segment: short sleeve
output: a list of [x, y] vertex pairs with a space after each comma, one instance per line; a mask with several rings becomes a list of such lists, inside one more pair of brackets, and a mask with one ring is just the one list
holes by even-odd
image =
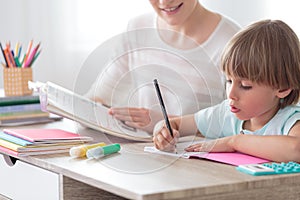
[[287, 120], [284, 126], [283, 133], [284, 135], [288, 135], [288, 134], [290, 130], [299, 119], [300, 121], [300, 112], [296, 110], [295, 111]]
[[280, 109], [277, 113], [270, 121], [267, 126], [266, 130], [261, 134], [266, 135], [288, 135], [288, 134], [290, 130], [299, 119], [300, 121], [300, 106], [298, 105], [292, 105], [294, 106], [289, 106], [283, 109]]
[[195, 121], [198, 129], [201, 133], [204, 136], [208, 138], [218, 138], [223, 136], [222, 130], [224, 126], [224, 118], [227, 101], [223, 101], [222, 103], [215, 106], [200, 110], [195, 115]]

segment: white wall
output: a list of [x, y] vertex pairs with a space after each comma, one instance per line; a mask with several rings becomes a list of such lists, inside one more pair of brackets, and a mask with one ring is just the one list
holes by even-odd
[[298, 20], [300, 16], [298, 2], [294, 0], [284, 0], [286, 1], [278, 0], [218, 0], [220, 1], [214, 0], [199, 0], [209, 8], [216, 11], [216, 12], [220, 12], [236, 20], [243, 26], [260, 19], [264, 19], [268, 18], [273, 19], [279, 19], [284, 21], [293, 28], [300, 38], [300, 25]]
[[[68, 88], [72, 88], [74, 80], [80, 67], [89, 54], [94, 49], [107, 39], [125, 30], [128, 19], [152, 9], [147, 1], [137, 0], [111, 0], [107, 1], [99, 0], [6, 0], [0, 0], [0, 40], [3, 45], [9, 40], [13, 47], [18, 41], [23, 44], [23, 50], [27, 48], [28, 43], [32, 38], [35, 43], [41, 42], [42, 51], [39, 57], [33, 66], [34, 80], [45, 81], [49, 80], [62, 85]], [[0, 76], [0, 87], [3, 87], [3, 74], [1, 69]], [[0, 61], [3, 62], [3, 58], [1, 54]]]
[[[128, 19], [145, 12], [152, 10], [148, 0], [108, 0], [110, 1], [99, 0], [0, 0], [0, 41], [3, 43], [10, 41], [13, 46], [19, 41], [23, 44], [23, 49], [26, 49], [28, 42], [32, 39], [36, 42], [41, 42], [42, 51], [40, 56], [33, 67], [34, 76], [34, 80], [45, 81], [49, 80], [68, 88], [72, 88], [80, 68], [90, 53], [104, 41], [120, 33], [125, 29]], [[224, 0], [220, 1], [214, 0], [199, 0], [205, 5], [211, 9], [224, 14], [234, 19], [243, 26], [251, 22], [264, 18], [277, 18], [285, 20], [300, 36], [300, 25], [296, 23], [298, 13], [296, 5], [297, 1], [291, 0], [282, 1], [276, 0]], [[3, 87], [2, 71], [0, 74], [0, 87]], [[1, 63], [3, 60], [2, 55], [0, 57]]]

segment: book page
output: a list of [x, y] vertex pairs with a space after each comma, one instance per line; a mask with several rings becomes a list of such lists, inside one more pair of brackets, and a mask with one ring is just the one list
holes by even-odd
[[157, 149], [153, 146], [146, 146], [144, 149], [145, 152], [155, 153], [165, 155], [179, 157], [188, 158], [193, 155], [198, 154], [206, 154], [206, 152], [186, 152], [184, 149], [193, 144], [195, 144], [201, 142], [201, 140], [192, 140], [190, 141], [182, 141], [177, 143], [176, 146], [176, 151], [172, 152], [168, 152], [159, 150]]
[[50, 82], [47, 82], [47, 97], [46, 109], [50, 112], [64, 116], [70, 118], [83, 124], [93, 129], [100, 130], [105, 132], [119, 137], [123, 137], [129, 139], [145, 141], [151, 141], [152, 136], [146, 132], [135, 128], [130, 127], [121, 121], [117, 120], [108, 114], [108, 107], [72, 92], [72, 91], [66, 89]]

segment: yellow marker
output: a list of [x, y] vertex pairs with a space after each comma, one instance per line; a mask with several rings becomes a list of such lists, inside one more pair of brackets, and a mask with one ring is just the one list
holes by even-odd
[[87, 150], [92, 148], [105, 146], [106, 144], [102, 142], [101, 143], [97, 143], [88, 145], [82, 145], [74, 147], [71, 148], [69, 152], [70, 156], [75, 157], [82, 157], [86, 156], [86, 154]]

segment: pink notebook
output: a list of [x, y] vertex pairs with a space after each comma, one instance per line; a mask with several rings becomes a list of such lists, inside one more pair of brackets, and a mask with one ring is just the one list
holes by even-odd
[[225, 152], [223, 153], [214, 153], [198, 154], [190, 155], [189, 158], [197, 158], [206, 159], [223, 163], [234, 165], [239, 166], [237, 165], [252, 164], [256, 164], [268, 162], [270, 161], [268, 160], [241, 153], [237, 152], [235, 152], [229, 153]]
[[209, 160], [237, 166], [239, 165], [248, 164], [257, 164], [262, 163], [269, 162], [269, 160], [237, 152], [233, 152], [227, 153], [229, 152], [219, 153], [215, 153], [195, 152], [185, 152], [182, 147], [181, 149], [179, 143], [179, 148], [177, 148], [177, 154], [173, 152], [167, 152], [161, 151], [152, 146], [153, 147], [145, 147], [143, 150], [147, 152], [161, 154], [171, 156], [186, 158], [190, 158], [205, 159]]
[[58, 142], [75, 141], [79, 141], [77, 140], [84, 141], [91, 141], [92, 139], [91, 137], [81, 136], [78, 134], [59, 129], [4, 129], [3, 132], [29, 141], [31, 142], [38, 143], [45, 143]]

